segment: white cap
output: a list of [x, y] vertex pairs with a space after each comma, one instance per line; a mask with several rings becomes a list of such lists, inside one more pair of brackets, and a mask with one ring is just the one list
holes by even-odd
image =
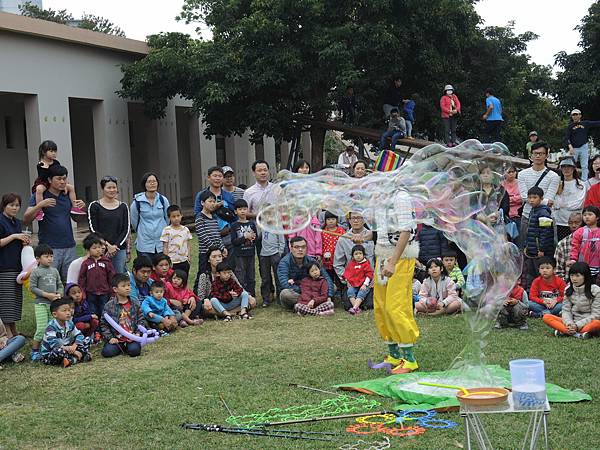
[[453, 86], [449, 84], [445, 86], [444, 91], [450, 90], [454, 90]]
[[223, 174], [226, 174], [230, 172], [233, 173], [235, 173], [232, 167], [228, 166], [223, 166], [222, 169]]
[[581, 111], [578, 109], [574, 109], [571, 111], [571, 115], [576, 114], [581, 114]]

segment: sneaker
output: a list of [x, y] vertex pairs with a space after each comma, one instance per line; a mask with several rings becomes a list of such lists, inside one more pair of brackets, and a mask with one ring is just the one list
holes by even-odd
[[525, 331], [529, 330], [528, 324], [526, 323], [525, 323], [520, 326], [519, 325], [519, 330]]
[[395, 367], [396, 366], [403, 364], [403, 361], [406, 361], [402, 358], [396, 358], [390, 355], [387, 355], [384, 359], [384, 363], [388, 363], [393, 366]]
[[495, 329], [502, 329], [502, 327], [500, 323], [498, 322], [496, 322], [494, 326]]
[[88, 213], [83, 209], [75, 207], [72, 207], [70, 211], [71, 214], [80, 215], [85, 215]]
[[354, 314], [356, 315], [360, 315], [362, 311], [360, 307], [355, 307], [354, 310]]
[[581, 333], [580, 338], [583, 339], [591, 339], [592, 337], [592, 335], [588, 332], [583, 332], [585, 333]]
[[193, 319], [192, 321], [194, 326], [198, 326], [203, 324], [204, 322], [204, 320], [199, 318], [197, 319]]
[[64, 357], [63, 360], [62, 364], [63, 368], [66, 368], [72, 365], [72, 361], [68, 358]]
[[418, 369], [418, 364], [416, 360], [414, 361], [410, 361], [403, 359], [402, 363], [390, 370], [391, 375], [392, 374], [400, 374], [409, 373], [414, 371]]
[[262, 307], [265, 308], [266, 308], [270, 306], [270, 302], [265, 300], [264, 302], [263, 300]]
[[355, 308], [353, 307], [350, 308], [346, 311], [351, 315], [355, 315], [356, 311], [355, 313]]
[[90, 353], [86, 353], [83, 355], [82, 362], [91, 362], [92, 360], [92, 355]]
[[40, 221], [42, 221], [44, 218], [44, 212], [41, 210], [40, 210], [36, 213], [35, 220]]
[[320, 316], [330, 316], [334, 314], [334, 310], [330, 309], [328, 310], [322, 311], [317, 314]]
[[42, 357], [41, 353], [38, 351], [32, 351], [30, 357], [32, 362], [34, 362], [41, 361]]
[[184, 321], [186, 320], [181, 320], [179, 323], [179, 327], [184, 328], [186, 328], [188, 325], [188, 323]]
[[554, 336], [559, 337], [565, 336], [565, 334], [560, 332], [557, 330], [554, 331]]

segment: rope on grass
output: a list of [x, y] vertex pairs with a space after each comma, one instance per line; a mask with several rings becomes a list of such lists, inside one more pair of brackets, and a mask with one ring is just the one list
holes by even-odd
[[339, 447], [339, 450], [385, 450], [390, 448], [391, 444], [389, 439], [386, 435], [383, 441], [376, 441], [371, 443], [366, 441], [360, 440], [353, 444], [345, 444]]
[[343, 394], [335, 398], [326, 399], [317, 404], [299, 405], [286, 408], [272, 408], [264, 412], [244, 415], [240, 416], [231, 416], [226, 419], [226, 422], [233, 425], [250, 427], [275, 422], [285, 422], [299, 420], [314, 419], [350, 413], [372, 411], [380, 407], [382, 405], [375, 400], [367, 398], [363, 396], [356, 397], [352, 397]]

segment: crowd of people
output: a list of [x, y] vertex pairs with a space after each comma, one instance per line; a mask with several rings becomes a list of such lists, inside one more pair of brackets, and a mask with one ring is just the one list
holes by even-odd
[[[82, 201], [73, 196], [66, 168], [55, 162], [57, 151], [55, 143], [46, 140], [40, 147], [40, 180], [36, 180], [22, 221], [17, 218], [23, 201], [15, 192], [3, 195], [0, 205], [0, 360], [22, 361], [25, 357], [18, 351], [26, 342], [15, 326], [22, 316], [24, 272], [34, 301], [36, 328], [31, 344], [31, 360], [64, 367], [91, 360], [91, 345], [102, 345], [101, 356], [141, 355], [140, 338], [148, 327], [164, 336], [184, 327], [201, 325], [207, 318], [250, 320], [257, 305], [255, 266], [259, 262], [261, 306], [265, 308], [277, 304], [301, 316], [327, 316], [333, 314], [337, 302], [352, 316], [374, 307], [374, 291], [382, 290], [374, 255], [386, 247], [357, 211], [341, 217], [326, 210], [312, 219], [310, 226], [285, 236], [261, 230], [256, 223], [257, 214], [273, 193], [268, 161], [258, 160], [251, 165], [255, 183], [246, 189], [236, 186], [234, 170], [230, 166], [208, 168], [207, 187], [195, 196], [195, 230], [198, 240], [198, 269], [193, 284], [189, 283], [192, 233], [182, 222], [182, 210], [159, 191], [160, 181], [155, 172], [143, 175], [139, 191], [129, 205], [119, 200], [118, 179], [107, 175], [100, 180], [101, 197], [86, 207], [90, 233], [83, 241], [85, 257], [77, 258], [71, 219], [81, 217]], [[591, 160], [589, 180], [580, 180], [574, 156], [561, 160], [558, 173], [546, 167], [548, 145], [536, 139], [531, 146], [532, 166], [519, 172], [510, 166], [501, 180], [488, 166], [480, 168], [482, 202], [487, 206], [476, 218], [501, 229], [523, 252], [525, 262], [522, 279], [505, 301], [495, 326], [528, 329], [527, 319], [540, 317], [558, 334], [586, 338], [600, 332], [600, 288], [595, 284], [600, 271], [600, 228], [600, 155]], [[461, 269], [467, 264], [464, 255], [442, 232], [427, 225], [418, 225], [415, 231], [419, 245], [414, 268], [410, 265], [414, 314], [437, 315], [460, 313], [465, 307], [461, 297], [466, 282]], [[31, 234], [22, 228], [38, 220], [39, 242], [34, 251], [36, 264], [26, 268], [22, 261], [23, 249], [31, 244]], [[349, 158], [351, 177], [367, 177], [367, 162]], [[300, 159], [292, 170], [299, 174], [311, 173], [310, 163]]]

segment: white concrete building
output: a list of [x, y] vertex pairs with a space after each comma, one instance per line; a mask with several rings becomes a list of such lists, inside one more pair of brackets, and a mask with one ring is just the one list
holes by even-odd
[[144, 115], [142, 103], [119, 98], [115, 93], [119, 89], [122, 76], [120, 66], [141, 58], [150, 51], [144, 42], [112, 36], [6, 13], [0, 13], [0, 153], [0, 193], [15, 191], [26, 197], [35, 178], [39, 144], [47, 138], [58, 143], [58, 160], [69, 169], [69, 178], [75, 185], [79, 197], [88, 202], [98, 197], [98, 180], [108, 173], [120, 179], [121, 200], [130, 202], [133, 194], [142, 190], [139, 184], [143, 172], [157, 171], [161, 182], [160, 191], [174, 203], [190, 207], [195, 192], [206, 185], [206, 169], [215, 164], [232, 166], [236, 171], [237, 183], [252, 184], [251, 163], [257, 158], [265, 158], [275, 173], [275, 140], [265, 137], [262, 143], [254, 144], [249, 141], [248, 135], [227, 137], [213, 136], [211, 140], [204, 137], [202, 121], [191, 114], [191, 102], [180, 98], [169, 101], [164, 120], [151, 120]]

